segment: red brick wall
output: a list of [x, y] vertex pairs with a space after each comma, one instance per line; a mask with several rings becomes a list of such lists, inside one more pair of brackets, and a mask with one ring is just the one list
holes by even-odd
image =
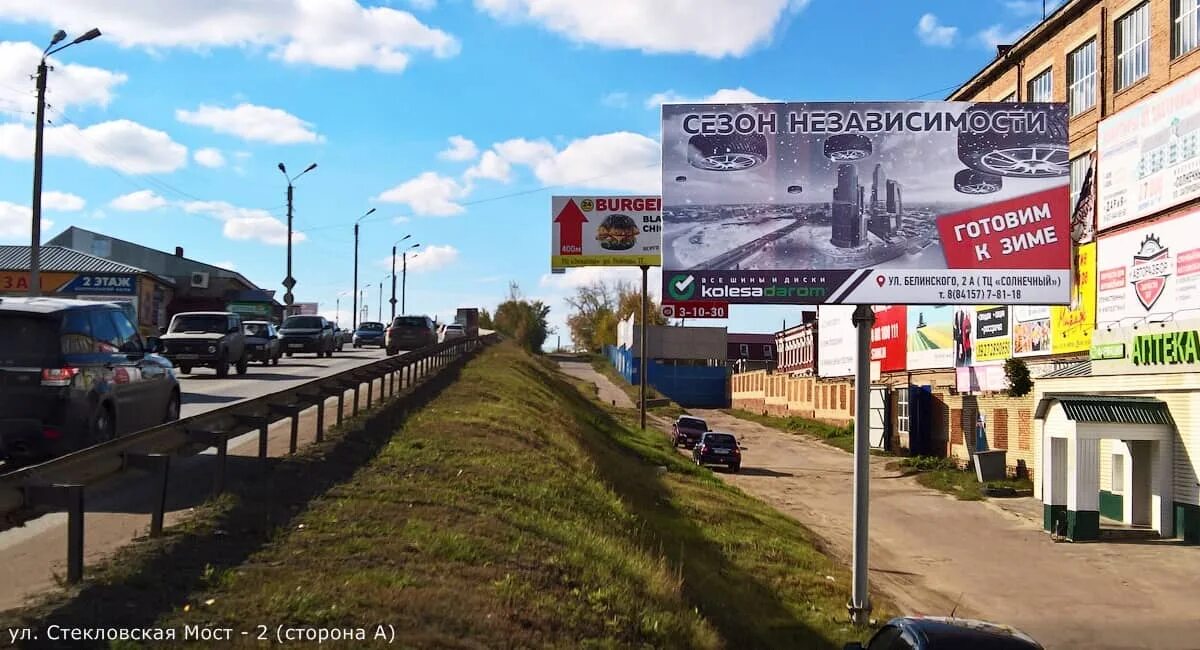
[[1024, 451], [1030, 450], [1032, 445], [1032, 415], [1030, 410], [1022, 409], [1018, 411], [1018, 449]]
[[993, 410], [993, 417], [990, 423], [991, 434], [996, 448], [1007, 449], [1009, 444], [1008, 437], [1008, 410], [1003, 408], [998, 408]]
[[963, 409], [952, 409], [950, 411], [950, 440], [951, 444], [964, 444], [963, 431]]

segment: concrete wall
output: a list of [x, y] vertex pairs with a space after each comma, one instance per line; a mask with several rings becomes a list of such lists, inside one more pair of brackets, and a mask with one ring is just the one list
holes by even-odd
[[[647, 357], [655, 359], [706, 360], [724, 361], [727, 357], [726, 327], [686, 327], [652, 326], [647, 329]], [[619, 343], [626, 343], [625, 347], [635, 356], [640, 356], [640, 325], [630, 324], [626, 326], [626, 336], [619, 338]]]
[[731, 378], [733, 407], [739, 409], [781, 417], [795, 416], [809, 418], [837, 425], [847, 425], [854, 417], [853, 384], [850, 380], [822, 380], [814, 377], [794, 376], [768, 373], [764, 370], [736, 374]]

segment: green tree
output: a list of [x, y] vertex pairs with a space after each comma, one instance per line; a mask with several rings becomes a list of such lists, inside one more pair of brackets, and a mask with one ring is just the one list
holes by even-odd
[[542, 347], [552, 330], [547, 321], [550, 307], [540, 301], [528, 301], [521, 296], [519, 287], [514, 281], [510, 286], [509, 298], [498, 306], [492, 319], [495, 330], [511, 338], [523, 347], [533, 352], [541, 352]]
[[[598, 280], [576, 289], [575, 295], [565, 298], [572, 311], [567, 321], [571, 336], [575, 343], [586, 347], [593, 352], [602, 351], [605, 345], [616, 345], [618, 323], [632, 314], [636, 323], [640, 323], [641, 303], [641, 293], [632, 282], [625, 281]], [[651, 300], [648, 317], [650, 325], [666, 325], [668, 320], [662, 317], [659, 303]]]
[[481, 308], [479, 312], [479, 327], [483, 329], [494, 330], [494, 323], [491, 315], [487, 309]]

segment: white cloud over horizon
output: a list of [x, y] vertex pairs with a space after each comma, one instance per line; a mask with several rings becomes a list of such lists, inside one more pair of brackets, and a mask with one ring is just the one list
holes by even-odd
[[941, 24], [937, 16], [931, 13], [925, 13], [919, 19], [915, 31], [920, 41], [925, 45], [935, 47], [949, 47], [954, 44], [958, 31], [958, 27]]
[[653, 94], [645, 102], [646, 108], [657, 108], [666, 103], [747, 103], [768, 102], [775, 101], [742, 87], [732, 89], [724, 88], [704, 97], [691, 97], [683, 95], [671, 90]]
[[[118, 119], [81, 128], [74, 124], [46, 127], [45, 132], [45, 155], [76, 158], [94, 166], [105, 167], [129, 174], [149, 174], [173, 172], [187, 165], [188, 148], [176, 142], [166, 133], [126, 119]], [[34, 135], [32, 126], [20, 123], [0, 124], [0, 157], [16, 160], [32, 159]]]
[[69, 193], [57, 191], [42, 191], [42, 206], [43, 210], [50, 210], [68, 212], [76, 212], [84, 209], [86, 205], [86, 200], [77, 195]]
[[[53, 84], [47, 87], [47, 102], [58, 111], [65, 111], [78, 106], [108, 107], [114, 98], [116, 89], [128, 80], [127, 74], [75, 63], [65, 63], [52, 56], [48, 63], [53, 66]], [[34, 89], [29, 75], [35, 70], [42, 55], [42, 49], [33, 43], [18, 41], [0, 41], [0, 86]], [[22, 97], [18, 95], [6, 96], [5, 101], [15, 103], [24, 117], [32, 122], [32, 114], [36, 107], [36, 97], [32, 91]]]
[[[28, 246], [30, 242], [32, 221], [32, 211], [29, 206], [20, 205], [0, 200], [0, 240], [8, 240]], [[41, 231], [44, 233], [52, 229], [55, 222], [44, 217], [41, 221]]]
[[109, 204], [113, 209], [130, 212], [139, 212], [153, 210], [167, 205], [167, 201], [152, 190], [140, 190], [115, 197]]
[[461, 162], [471, 160], [478, 156], [478, 149], [475, 143], [471, 140], [460, 135], [453, 135], [448, 138], [449, 147], [438, 154], [438, 157], [444, 160]]
[[206, 127], [218, 133], [234, 135], [244, 140], [277, 144], [318, 143], [324, 142], [325, 138], [314, 130], [312, 124], [284, 110], [243, 102], [232, 108], [202, 104], [195, 110], [177, 109], [174, 114], [177, 120], [186, 124]]
[[196, 150], [193, 154], [193, 159], [199, 164], [205, 167], [212, 168], [219, 168], [225, 165], [225, 159], [222, 153], [218, 150], [214, 148], [204, 148]]

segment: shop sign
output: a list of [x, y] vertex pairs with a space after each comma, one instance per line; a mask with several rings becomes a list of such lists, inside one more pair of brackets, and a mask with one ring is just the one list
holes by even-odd
[[1200, 363], [1200, 331], [1194, 330], [1179, 331], [1147, 334], [1134, 337], [1132, 345], [1131, 362], [1137, 366], [1158, 365], [1180, 365]]
[[1091, 360], [1115, 360], [1124, 359], [1126, 355], [1125, 343], [1097, 343], [1092, 346], [1090, 352], [1089, 356]]

